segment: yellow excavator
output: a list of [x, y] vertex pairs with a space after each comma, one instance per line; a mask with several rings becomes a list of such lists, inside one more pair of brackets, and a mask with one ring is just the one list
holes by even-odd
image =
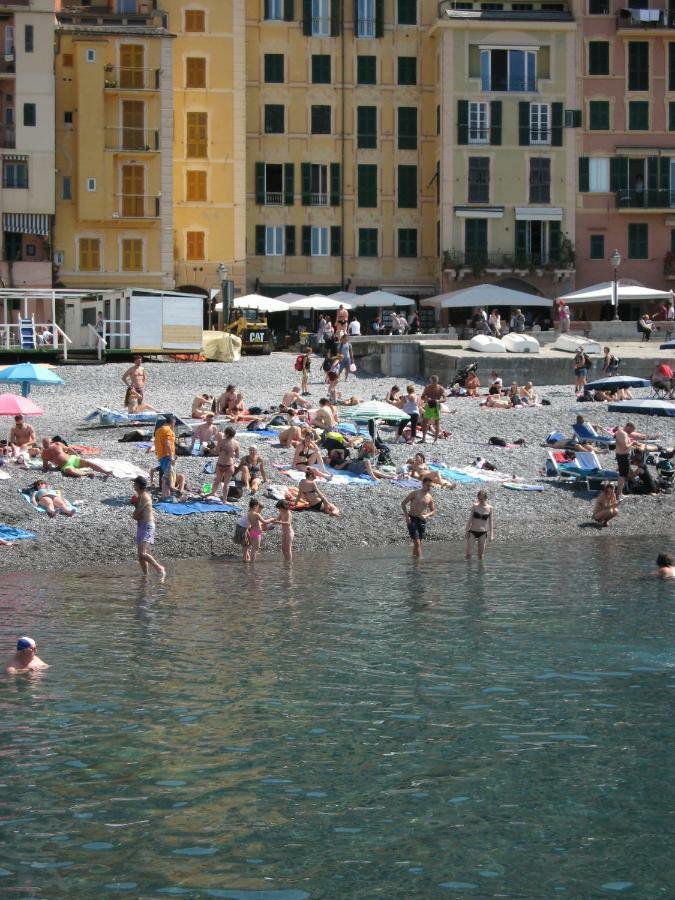
[[225, 327], [226, 331], [232, 332], [242, 340], [242, 353], [260, 353], [268, 356], [272, 350], [272, 336], [265, 316], [253, 309], [240, 309], [238, 318]]

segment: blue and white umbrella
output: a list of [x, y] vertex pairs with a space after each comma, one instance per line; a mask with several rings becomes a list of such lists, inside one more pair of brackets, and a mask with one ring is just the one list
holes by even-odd
[[621, 401], [607, 404], [609, 412], [616, 412], [628, 415], [644, 415], [668, 417], [675, 417], [675, 403], [666, 400], [652, 399], [635, 400]]
[[606, 378], [601, 378], [587, 384], [586, 388], [590, 389], [608, 391], [632, 388], [651, 387], [651, 382], [647, 379], [629, 376], [610, 376]]
[[64, 381], [50, 368], [43, 365], [27, 362], [9, 366], [0, 371], [0, 382], [21, 384], [21, 393], [25, 398], [29, 395], [31, 385], [64, 385]]

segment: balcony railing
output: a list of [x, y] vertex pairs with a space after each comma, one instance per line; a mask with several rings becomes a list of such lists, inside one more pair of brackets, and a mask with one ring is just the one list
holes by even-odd
[[634, 190], [625, 189], [616, 192], [616, 204], [618, 209], [671, 209], [675, 208], [675, 189], [658, 189]]
[[617, 29], [675, 29], [675, 9], [633, 9], [629, 7], [620, 9], [617, 15]]
[[149, 68], [134, 68], [128, 67], [124, 68], [106, 67], [104, 71], [104, 86], [106, 90], [129, 91], [143, 90], [148, 91], [155, 91], [159, 89], [159, 69]]
[[357, 38], [374, 38], [376, 34], [376, 26], [375, 19], [371, 18], [365, 19], [357, 19]]
[[330, 36], [331, 30], [331, 23], [329, 17], [312, 17], [312, 36], [321, 36], [326, 37]]
[[156, 195], [132, 194], [116, 194], [116, 212], [112, 218], [136, 219], [159, 218], [160, 214], [160, 198]]
[[473, 127], [469, 126], [468, 131], [468, 144], [488, 144], [490, 140], [490, 127]]
[[159, 138], [159, 130], [140, 128], [121, 128], [105, 127], [105, 149], [110, 150], [133, 152], [155, 152], [159, 150], [160, 143]]
[[487, 269], [506, 270], [504, 271], [522, 270], [559, 265], [564, 266], [565, 262], [561, 257], [561, 252], [552, 250], [544, 253], [522, 252], [511, 254], [502, 252], [460, 251], [444, 254], [443, 265], [444, 269], [459, 268], [469, 268], [475, 271], [483, 271]]
[[328, 206], [328, 193], [310, 193], [310, 206]]
[[16, 131], [14, 125], [0, 125], [0, 146], [4, 149], [14, 149], [16, 146]]
[[283, 205], [283, 201], [284, 197], [283, 192], [265, 192], [265, 205], [275, 206], [279, 206]]
[[529, 132], [529, 143], [532, 145], [551, 145], [551, 130], [538, 128], [531, 128]]
[[15, 53], [13, 49], [4, 53], [0, 53], [0, 73], [7, 74], [11, 74], [15, 73]]
[[502, 21], [573, 21], [573, 15], [567, 2], [559, 2], [540, 0], [526, 3], [520, 2], [462, 2], [462, 0], [442, 0], [438, 5], [438, 15], [439, 19], [463, 20], [472, 19]]

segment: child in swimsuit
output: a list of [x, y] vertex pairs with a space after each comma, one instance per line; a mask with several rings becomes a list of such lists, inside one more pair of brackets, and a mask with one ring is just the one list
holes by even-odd
[[292, 526], [292, 513], [288, 501], [284, 500], [279, 500], [276, 505], [276, 509], [280, 510], [278, 518], [274, 521], [281, 526], [281, 537], [282, 553], [286, 561], [292, 562], [292, 549], [294, 537], [294, 530]]
[[242, 525], [245, 518], [247, 523], [248, 542], [243, 544], [243, 558], [245, 562], [254, 562], [261, 545], [263, 531], [267, 530], [273, 526], [274, 520], [267, 520], [261, 515], [262, 503], [256, 499], [251, 499], [249, 503], [249, 508], [248, 513], [237, 523]]
[[466, 558], [471, 560], [473, 545], [473, 541], [477, 542], [478, 560], [484, 559], [485, 547], [488, 540], [494, 540], [494, 510], [488, 503], [488, 492], [482, 489], [477, 493], [477, 501], [473, 506], [465, 529], [466, 549]]

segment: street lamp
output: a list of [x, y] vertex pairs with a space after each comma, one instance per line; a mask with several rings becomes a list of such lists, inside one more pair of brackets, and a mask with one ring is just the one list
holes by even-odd
[[217, 265], [217, 273], [220, 283], [221, 288], [222, 310], [218, 318], [219, 331], [223, 329], [223, 323], [227, 324], [229, 322], [231, 301], [231, 283], [229, 280], [229, 270], [222, 262]]
[[622, 255], [616, 248], [612, 253], [609, 260], [612, 266], [613, 270], [612, 297], [612, 304], [614, 311], [614, 321], [619, 321], [618, 304], [618, 269], [622, 262]]

